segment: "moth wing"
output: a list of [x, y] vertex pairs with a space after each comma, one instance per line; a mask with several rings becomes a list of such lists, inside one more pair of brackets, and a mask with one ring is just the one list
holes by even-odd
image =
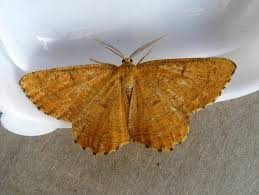
[[102, 153], [106, 154], [111, 151], [116, 150], [121, 146], [129, 142], [129, 134], [127, 126], [128, 118], [128, 102], [126, 94], [123, 85], [123, 78], [118, 74], [117, 74], [101, 88], [99, 92], [82, 110], [78, 118], [73, 124], [72, 128], [74, 140], [80, 144], [84, 150], [86, 148], [91, 148], [95, 154]]
[[165, 150], [169, 150], [173, 149], [174, 145], [182, 142], [187, 135], [189, 130], [189, 124], [188, 113], [185, 113], [176, 109], [174, 103], [170, 101], [170, 98], [164, 94], [157, 84], [156, 80], [148, 79], [143, 76], [142, 78], [136, 78], [135, 81], [131, 98], [129, 117], [129, 122], [128, 124], [130, 136], [135, 142], [143, 144], [147, 147], [160, 151]]
[[139, 65], [138, 66], [140, 74], [145, 75], [151, 79], [156, 80], [159, 88], [175, 103], [178, 110], [183, 110], [187, 112], [192, 112], [204, 107], [209, 104], [213, 102], [220, 96], [222, 91], [230, 80], [235, 71], [236, 67], [235, 63], [227, 59], [221, 58], [189, 58], [185, 59], [179, 59], [157, 60], [153, 61], [145, 62]]
[[129, 121], [129, 131], [132, 139], [147, 146], [158, 150], [171, 149], [174, 145], [183, 141], [187, 135], [189, 130], [189, 120], [188, 116], [190, 112], [194, 111], [214, 101], [220, 94], [222, 90], [231, 77], [236, 67], [234, 63], [228, 60], [220, 58], [209, 58], [205, 59], [194, 59], [158, 60], [147, 62], [137, 65], [138, 73], [135, 79], [130, 106]]
[[47, 114], [63, 120], [71, 122], [76, 120], [82, 109], [92, 98], [96, 96], [104, 84], [111, 79], [116, 71], [117, 67], [113, 65], [105, 64], [100, 65], [87, 65], [75, 66], [45, 70], [30, 73], [22, 77], [20, 84], [25, 93], [30, 99], [39, 109]]
[[94, 153], [107, 153], [112, 150], [116, 149], [122, 145], [128, 143], [129, 139], [129, 135], [127, 127], [128, 109], [128, 104], [125, 92], [122, 87], [122, 82], [120, 74], [116, 66], [103, 64], [101, 65], [91, 65], [70, 67], [45, 70], [32, 73], [26, 75], [20, 80], [20, 84], [27, 95], [38, 108], [48, 114], [67, 121], [72, 122], [72, 133], [75, 141], [79, 143], [84, 148], [89, 148], [93, 149]]

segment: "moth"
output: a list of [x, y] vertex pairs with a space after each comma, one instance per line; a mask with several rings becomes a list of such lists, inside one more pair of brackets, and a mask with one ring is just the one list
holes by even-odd
[[189, 114], [194, 112], [214, 102], [231, 78], [236, 68], [235, 63], [230, 60], [222, 58], [197, 58], [175, 59], [165, 59], [142, 62], [145, 57], [151, 50], [144, 55], [138, 63], [134, 64], [132, 59], [161, 38], [158, 38], [139, 48], [128, 57], [111, 45], [100, 41], [103, 46], [122, 58], [121, 66], [101, 62], [94, 60], [97, 64], [83, 65], [49, 69], [29, 73], [22, 77], [19, 83], [27, 96], [41, 111], [56, 118], [72, 123], [72, 135], [75, 142], [80, 144], [83, 149], [90, 148], [94, 154], [107, 154], [118, 149], [132, 140], [160, 152], [172, 149], [178, 144], [183, 142], [189, 133]]

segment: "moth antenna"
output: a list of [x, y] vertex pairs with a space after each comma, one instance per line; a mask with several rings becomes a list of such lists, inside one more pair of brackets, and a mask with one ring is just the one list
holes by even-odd
[[166, 36], [161, 36], [163, 37], [160, 37], [149, 42], [140, 47], [135, 51], [131, 54], [129, 58], [132, 58], [144, 50], [148, 47], [157, 42]]
[[93, 39], [96, 41], [106, 48], [107, 49], [114, 53], [116, 55], [122, 58], [123, 60], [125, 57], [125, 55], [113, 46], [97, 39]]
[[141, 58], [137, 64], [139, 64], [151, 53], [152, 49], [151, 47], [146, 54]]
[[89, 60], [99, 64], [106, 64], [108, 63], [103, 62], [93, 59], [90, 58]]

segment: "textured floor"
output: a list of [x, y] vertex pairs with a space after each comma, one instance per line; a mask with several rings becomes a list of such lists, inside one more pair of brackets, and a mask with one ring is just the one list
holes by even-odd
[[258, 139], [259, 121], [259, 92], [251, 95], [227, 102], [215, 104], [197, 113], [192, 116], [190, 134], [186, 141], [171, 153], [157, 153], [147, 149], [140, 145], [130, 144], [122, 148], [117, 152], [107, 156], [96, 157], [89, 153], [81, 150], [79, 146], [73, 143], [69, 129], [61, 129], [47, 135], [36, 137], [25, 137], [12, 134], [1, 127], [0, 132], [0, 194], [109, 194], [259, 194], [256, 179], [258, 172], [258, 161], [256, 152], [259, 148], [256, 144], [256, 136]]

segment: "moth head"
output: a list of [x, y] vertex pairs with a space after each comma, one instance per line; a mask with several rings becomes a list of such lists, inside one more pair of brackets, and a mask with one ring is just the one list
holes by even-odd
[[[130, 56], [126, 58], [124, 54], [116, 48], [113, 46], [97, 39], [93, 39], [95, 40], [100, 44], [104, 46], [104, 47], [112, 52], [116, 55], [122, 58], [122, 63], [127, 63], [132, 64], [133, 62], [132, 58], [136, 56], [152, 45], [157, 42], [165, 36], [162, 36], [147, 43], [135, 50]], [[146, 56], [150, 54], [152, 47], [140, 60], [138, 63], [139, 64], [143, 61]], [[99, 62], [95, 60], [91, 60], [98, 63], [100, 63]]]
[[122, 61], [122, 63], [133, 63], [133, 60], [130, 58], [124, 58]]

